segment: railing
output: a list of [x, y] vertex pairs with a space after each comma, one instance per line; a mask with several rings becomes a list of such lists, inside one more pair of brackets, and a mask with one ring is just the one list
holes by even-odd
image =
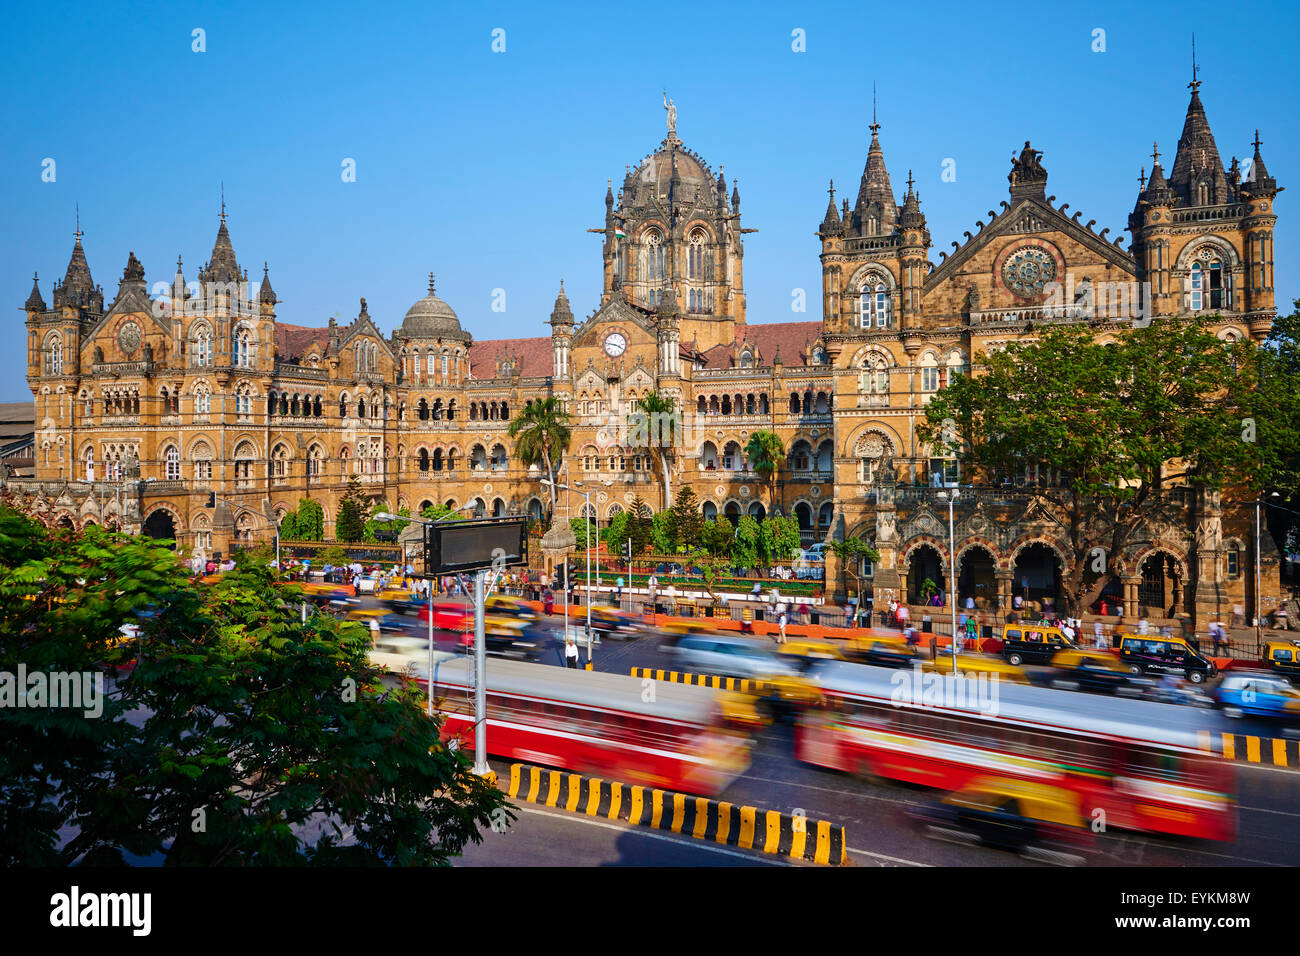
[[274, 376], [279, 377], [289, 377], [324, 381], [328, 380], [328, 369], [322, 368], [314, 368], [307, 366], [302, 366], [286, 363], [276, 362], [274, 368]]
[[145, 496], [169, 494], [194, 490], [190, 484], [182, 480], [152, 480], [146, 479], [143, 483], [143, 492]]
[[984, 323], [1040, 321], [1046, 319], [1056, 320], [1065, 319], [1083, 319], [1091, 317], [1092, 310], [1087, 305], [1071, 305], [1028, 307], [971, 311], [971, 324]]
[[1234, 203], [1200, 208], [1193, 210], [1173, 211], [1172, 217], [1174, 224], [1180, 223], [1239, 218], [1245, 215], [1248, 208], [1247, 204]]
[[117, 376], [138, 375], [152, 375], [156, 366], [153, 361], [138, 361], [134, 362], [112, 363], [93, 363], [91, 372], [96, 375], [103, 374], [109, 374]]

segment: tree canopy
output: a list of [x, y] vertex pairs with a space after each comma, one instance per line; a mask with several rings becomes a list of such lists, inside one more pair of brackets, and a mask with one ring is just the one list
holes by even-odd
[[[300, 621], [297, 586], [282, 583], [264, 560], [244, 553], [215, 586], [193, 582], [170, 550], [151, 541], [92, 528], [83, 533], [52, 530], [0, 506], [0, 671], [55, 672], [101, 679], [104, 692], [97, 717], [71, 708], [0, 707], [0, 860], [9, 865], [118, 865], [136, 858], [161, 858], [165, 865], [393, 865], [445, 863], [487, 827], [509, 817], [501, 793], [471, 773], [469, 754], [446, 749], [414, 686], [387, 686], [367, 661], [368, 633], [324, 614]], [[127, 621], [140, 624], [139, 638], [123, 640], [117, 627]]]

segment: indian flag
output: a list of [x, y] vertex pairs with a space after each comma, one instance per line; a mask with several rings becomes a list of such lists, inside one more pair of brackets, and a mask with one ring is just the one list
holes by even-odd
[[615, 225], [614, 234], [616, 238], [626, 238], [626, 233], [621, 224]]

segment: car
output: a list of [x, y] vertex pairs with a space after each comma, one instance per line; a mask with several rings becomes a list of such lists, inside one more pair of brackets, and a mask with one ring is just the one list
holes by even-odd
[[799, 677], [802, 673], [800, 668], [771, 649], [752, 639], [706, 633], [686, 633], [666, 648], [672, 655], [679, 668], [684, 671], [756, 679], [778, 676], [785, 677]]
[[1004, 625], [1002, 636], [1002, 655], [1008, 663], [1017, 666], [1024, 664], [1048, 664], [1059, 651], [1073, 646], [1059, 626], [1038, 622], [1022, 622]]
[[592, 628], [602, 637], [623, 640], [637, 637], [641, 632], [637, 615], [613, 607], [593, 605], [591, 609]]
[[1052, 659], [1051, 663], [1053, 668], [1052, 685], [1114, 693], [1121, 689], [1131, 687], [1133, 683], [1129, 669], [1111, 652], [1105, 650], [1070, 648], [1058, 652]]
[[1225, 674], [1212, 696], [1226, 717], [1237, 718], [1244, 716], [1252, 716], [1292, 721], [1300, 720], [1300, 693], [1283, 677], [1260, 673], [1241, 672]]
[[540, 616], [530, 603], [518, 597], [503, 595], [491, 595], [485, 599], [485, 613], [497, 616], [506, 616], [517, 617], [530, 622], [539, 620]]
[[402, 614], [409, 614], [417, 612], [428, 603], [425, 599], [414, 592], [398, 588], [387, 588], [375, 594], [377, 599], [395, 612]]
[[906, 667], [922, 659], [919, 651], [901, 638], [887, 638], [869, 637], [853, 639], [848, 645], [847, 656], [852, 660], [869, 665], [889, 667]]
[[1195, 651], [1185, 639], [1151, 634], [1121, 633], [1119, 640], [1120, 659], [1134, 676], [1149, 674], [1161, 675], [1165, 674], [1182, 675], [1194, 684], [1199, 684], [1214, 676], [1218, 672], [1215, 664]]
[[1266, 641], [1261, 655], [1263, 660], [1270, 671], [1279, 676], [1294, 681], [1300, 678], [1300, 646], [1290, 641]]
[[777, 653], [793, 662], [802, 671], [806, 671], [813, 662], [819, 660], [846, 660], [845, 654], [834, 644], [828, 641], [803, 639], [788, 641], [777, 648]]
[[984, 845], [1020, 853], [1046, 854], [1052, 862], [1078, 863], [1084, 861], [1083, 852], [1094, 844], [1091, 832], [1085, 823], [1079, 795], [1070, 790], [1052, 785], [997, 778], [982, 778], [949, 795], [936, 805], [924, 806], [910, 814], [933, 834], [972, 840]]
[[[958, 654], [956, 660], [957, 673], [968, 674], [986, 674], [999, 680], [1019, 684], [1027, 684], [1031, 683], [1023, 667], [995, 657], [975, 654]], [[925, 671], [943, 674], [953, 672], [953, 658], [951, 652], [945, 653], [941, 650], [936, 658], [923, 660], [921, 665]]]

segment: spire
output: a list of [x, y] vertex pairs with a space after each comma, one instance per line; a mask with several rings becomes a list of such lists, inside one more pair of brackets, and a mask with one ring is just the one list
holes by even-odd
[[1195, 37], [1193, 31], [1191, 44], [1192, 56], [1192, 81], [1187, 85], [1193, 92], [1193, 96], [1196, 96], [1198, 90], [1201, 83], [1198, 78], [1195, 49]]
[[726, 182], [724, 172], [724, 167], [720, 164], [718, 175], [716, 181], [717, 207], [720, 209], [724, 208], [726, 203]]
[[900, 225], [907, 228], [925, 228], [925, 218], [919, 208], [919, 197], [914, 190], [914, 180], [910, 168], [907, 181], [908, 186], [899, 220]]
[[874, 235], [888, 235], [893, 232], [897, 216], [897, 207], [878, 136], [880, 125], [876, 122], [873, 92], [873, 122], [870, 126], [872, 137], [854, 210], [851, 229], [860, 235], [866, 235], [871, 227], [869, 220], [875, 220]]
[[1250, 194], [1256, 195], [1275, 194], [1280, 191], [1277, 187], [1276, 180], [1269, 175], [1261, 155], [1260, 148], [1262, 142], [1259, 136], [1259, 130], [1255, 129], [1254, 150], [1245, 185]]
[[38, 276], [34, 273], [33, 280], [33, 289], [25, 304], [25, 309], [29, 311], [43, 312], [46, 311], [46, 305], [39, 290]]
[[607, 213], [612, 212], [614, 204], [614, 197], [612, 191], [612, 179], [607, 179], [607, 191], [605, 199], [605, 202]]
[[732, 212], [738, 215], [740, 211], [740, 196], [738, 190], [738, 180], [733, 180], [733, 189], [731, 199]]
[[1159, 159], [1158, 143], [1153, 143], [1153, 165], [1151, 174], [1144, 190], [1140, 195], [1140, 199], [1151, 204], [1162, 205], [1171, 205], [1175, 199], [1175, 195], [1165, 178]]
[[823, 220], [820, 227], [820, 233], [823, 237], [843, 234], [842, 223], [834, 201], [835, 190], [832, 178], [828, 188], [829, 197], [828, 206]]
[[1183, 206], [1192, 206], [1227, 203], [1230, 199], [1227, 176], [1198, 92], [1201, 81], [1195, 78], [1195, 68], [1194, 77], [1189, 86], [1192, 91], [1184, 125], [1168, 181]]
[[54, 292], [54, 304], [56, 308], [65, 305], [83, 307], [93, 311], [102, 311], [102, 298], [93, 281], [82, 243], [83, 232], [79, 227], [79, 206], [77, 212], [77, 223], [74, 235], [74, 245], [62, 284], [56, 286]]
[[219, 228], [207, 268], [199, 275], [203, 280], [226, 283], [240, 281], [241, 273], [226, 224], [226, 215], [223, 190]]
[[431, 271], [428, 275], [428, 295], [435, 295], [435, 274]]
[[268, 263], [264, 262], [264, 276], [260, 286], [259, 302], [273, 306], [278, 302], [269, 279], [269, 270]]
[[550, 322], [553, 326], [573, 324], [573, 314], [564, 287], [563, 280], [561, 280], [560, 287], [553, 309]]

